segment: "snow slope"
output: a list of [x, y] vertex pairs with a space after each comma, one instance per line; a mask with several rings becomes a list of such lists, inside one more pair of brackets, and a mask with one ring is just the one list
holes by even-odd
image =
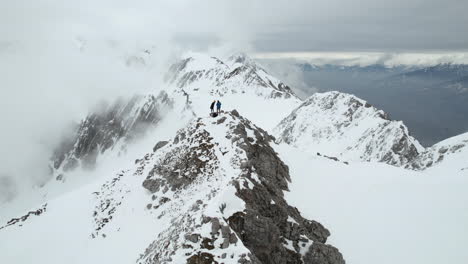
[[400, 121], [389, 120], [387, 116], [382, 110], [378, 110], [363, 100], [349, 94], [335, 92], [315, 93], [278, 124], [273, 131], [279, 142], [284, 142], [308, 151], [312, 153], [320, 153], [341, 158], [345, 160], [359, 161], [378, 161], [399, 166], [406, 164], [424, 150], [417, 140], [410, 136], [407, 127]]
[[304, 219], [297, 209], [288, 205], [283, 197], [283, 191], [288, 189], [289, 171], [270, 146], [273, 138], [234, 111], [217, 118], [199, 118], [190, 123], [186, 128], [179, 130], [174, 138], [169, 141], [160, 141], [154, 146], [153, 150], [137, 160], [133, 166], [121, 170], [116, 174], [110, 174], [97, 179], [92, 183], [53, 199], [21, 217], [12, 219], [0, 227], [0, 240], [9, 242], [0, 244], [0, 262], [5, 263], [151, 263], [210, 263], [214, 260], [225, 263], [301, 263], [344, 263], [341, 254], [333, 247], [325, 244], [330, 232], [317, 222]]
[[468, 195], [466, 191], [468, 184], [468, 170], [453, 172], [449, 163], [439, 165], [440, 170], [413, 171], [376, 162], [352, 162], [348, 165], [301, 151], [285, 143], [275, 148], [290, 169], [292, 180], [290, 192], [286, 193], [286, 199], [308, 217], [319, 220], [334, 232], [330, 241], [337, 246], [346, 258], [346, 263], [373, 264], [416, 264], [430, 264], [445, 263], [462, 264], [468, 262], [468, 252], [465, 247], [468, 243]]

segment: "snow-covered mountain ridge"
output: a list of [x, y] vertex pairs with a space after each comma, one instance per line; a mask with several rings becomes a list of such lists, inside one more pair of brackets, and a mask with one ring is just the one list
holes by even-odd
[[359, 161], [376, 161], [398, 166], [403, 166], [414, 159], [424, 149], [417, 140], [410, 136], [407, 127], [400, 121], [391, 121], [382, 110], [378, 110], [363, 100], [351, 95], [337, 92], [315, 93], [298, 107], [286, 118], [281, 121], [274, 131], [278, 138], [279, 142], [284, 142], [311, 151], [339, 157], [346, 160]]
[[[27, 208], [22, 214], [0, 214], [0, 240], [9, 242], [0, 244], [0, 262], [11, 263], [69, 263], [258, 263], [291, 263], [344, 264], [342, 253], [352, 263], [405, 263], [406, 249], [439, 261], [437, 249], [443, 248], [452, 259], [461, 259], [467, 254], [459, 249], [468, 236], [462, 231], [466, 218], [467, 196], [463, 196], [468, 170], [467, 133], [442, 142], [424, 150], [402, 122], [389, 120], [385, 112], [352, 95], [335, 92], [316, 94], [303, 102], [257, 64], [245, 56], [237, 55], [225, 60], [198, 54], [193, 54], [172, 66], [167, 75], [167, 83], [162, 91], [119, 101], [87, 116], [70, 139], [58, 149], [53, 159], [55, 177], [42, 188], [35, 205]], [[213, 99], [221, 100], [224, 109], [243, 109], [238, 111], [225, 111], [215, 118], [209, 117], [209, 105]], [[441, 246], [415, 242], [422, 235], [413, 230], [422, 230], [423, 237], [447, 242]], [[81, 167], [94, 169], [95, 174], [75, 173]], [[430, 263], [416, 254], [410, 263]], [[389, 227], [385, 217], [392, 220], [392, 234], [384, 234]], [[449, 228], [436, 228], [448, 218], [451, 222]], [[124, 153], [130, 148], [138, 148], [138, 155]], [[88, 176], [79, 185], [72, 180], [81, 176]], [[407, 235], [408, 244], [400, 242], [402, 233]], [[104, 160], [114, 160], [109, 166], [101, 166]], [[62, 190], [50, 195], [52, 188]], [[382, 260], [380, 256], [394, 252]], [[442, 230], [443, 236], [433, 230]]]
[[[165, 89], [155, 94], [138, 95], [128, 98], [120, 98], [106, 106], [100, 106], [99, 110], [91, 112], [83, 119], [73, 135], [68, 137], [60, 143], [51, 159], [51, 168], [53, 172], [53, 177], [61, 181], [65, 180], [66, 173], [78, 167], [93, 168], [100, 155], [110, 151], [124, 152], [128, 144], [144, 136], [146, 132], [157, 126], [168, 112], [172, 112], [173, 116], [206, 116], [209, 111], [210, 98], [219, 98], [226, 108], [231, 109], [235, 107], [244, 113], [247, 117], [257, 120], [263, 127], [272, 128], [280, 119], [288, 114], [289, 109], [297, 105], [301, 102], [294, 94], [290, 88], [275, 78], [267, 74], [263, 68], [244, 54], [232, 55], [224, 62], [217, 58], [202, 54], [192, 53], [189, 57], [181, 60], [171, 66], [166, 75], [167, 83]], [[268, 116], [274, 114], [273, 118]]]
[[[2, 259], [24, 263], [30, 255], [40, 262], [62, 263], [73, 256], [75, 263], [84, 263], [105, 257], [115, 263], [267, 263], [345, 263], [337, 249], [325, 243], [330, 233], [320, 223], [303, 218], [297, 209], [288, 205], [284, 199], [283, 191], [287, 190], [290, 179], [288, 167], [280, 160], [271, 146], [273, 139], [268, 133], [233, 111], [214, 119], [210, 117], [196, 119], [185, 128], [179, 131], [173, 139], [155, 144], [154, 151], [137, 160], [133, 168], [125, 168], [115, 175], [109, 175], [95, 183], [48, 202], [41, 213], [5, 227], [0, 232], [2, 238], [11, 242], [0, 244], [0, 251], [9, 253]], [[49, 234], [47, 247], [38, 247], [33, 239], [18, 239], [40, 237], [44, 232]], [[54, 232], [57, 227], [49, 223], [71, 223], [73, 227]], [[70, 245], [64, 248], [61, 243], [69, 237], [74, 237]], [[116, 248], [125, 248], [124, 252], [115, 255]], [[20, 254], [27, 247], [29, 255]], [[75, 213], [70, 214], [64, 213], [71, 210]]]

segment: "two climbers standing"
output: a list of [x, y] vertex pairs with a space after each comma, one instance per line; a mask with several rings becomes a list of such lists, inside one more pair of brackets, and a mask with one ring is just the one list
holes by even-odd
[[[221, 102], [219, 100], [215, 100], [211, 103], [210, 107], [211, 113], [210, 115], [216, 114], [214, 116], [215, 116], [221, 112]], [[216, 113], [214, 111], [215, 105], [216, 107]]]

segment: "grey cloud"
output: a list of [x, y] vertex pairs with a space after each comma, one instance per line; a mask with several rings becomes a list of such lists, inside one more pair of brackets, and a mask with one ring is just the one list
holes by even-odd
[[439, 50], [468, 50], [468, 36], [467, 31], [468, 17], [465, 13], [468, 9], [468, 2], [455, 0], [447, 1], [432, 0], [426, 1], [415, 0], [409, 1], [374, 1], [366, 0], [357, 2], [353, 1], [339, 0], [321, 1], [289, 1], [281, 7], [278, 3], [274, 9], [281, 9], [283, 16], [279, 16], [277, 21], [268, 20], [270, 16], [265, 16], [264, 26], [255, 41], [255, 46], [259, 52], [274, 51], [278, 52], [293, 51], [416, 51]]

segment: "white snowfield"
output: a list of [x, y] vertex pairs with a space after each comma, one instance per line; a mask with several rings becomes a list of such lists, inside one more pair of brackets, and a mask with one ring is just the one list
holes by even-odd
[[[332, 232], [328, 242], [337, 247], [349, 264], [468, 264], [468, 154], [468, 133], [442, 141], [426, 150], [412, 137], [402, 122], [387, 120], [384, 112], [351, 95], [334, 92], [317, 94], [303, 102], [282, 83], [265, 72], [261, 67], [244, 55], [236, 55], [224, 60], [200, 54], [191, 54], [172, 67], [167, 76], [168, 86], [164, 89], [176, 104], [145, 138], [126, 147], [126, 151], [120, 153], [118, 145], [98, 157], [95, 171], [68, 171], [63, 181], [52, 180], [43, 187], [31, 191], [30, 195], [0, 206], [0, 263], [149, 263], [155, 252], [163, 254], [178, 246], [180, 250], [167, 263], [186, 263], [185, 253], [199, 249], [195, 242], [191, 249], [182, 247], [183, 235], [196, 231], [202, 235], [210, 232], [203, 223], [202, 215], [223, 218], [243, 210], [245, 206], [236, 194], [231, 181], [244, 181], [248, 189], [253, 183], [239, 177], [239, 161], [246, 155], [225, 137], [230, 118], [222, 124], [212, 123], [208, 115], [210, 101], [220, 99], [224, 110], [237, 109], [241, 115], [276, 136], [278, 144], [271, 143], [281, 159], [289, 168], [291, 179], [285, 198], [293, 206], [297, 207], [305, 218], [319, 221]], [[141, 185], [158, 161], [169, 153], [177, 157], [176, 148], [197, 147], [196, 143], [181, 145], [173, 140], [179, 129], [189, 129], [200, 116], [215, 143], [216, 169], [202, 172], [202, 177], [182, 192], [159, 190], [152, 194]], [[229, 256], [250, 253], [242, 242], [228, 246]], [[168, 140], [168, 144], [153, 153], [152, 148], [160, 140]], [[215, 259], [220, 263], [237, 263], [237, 258]], [[214, 157], [206, 156], [208, 164]], [[168, 247], [167, 240], [176, 241]], [[333, 160], [323, 155], [338, 158]]]

